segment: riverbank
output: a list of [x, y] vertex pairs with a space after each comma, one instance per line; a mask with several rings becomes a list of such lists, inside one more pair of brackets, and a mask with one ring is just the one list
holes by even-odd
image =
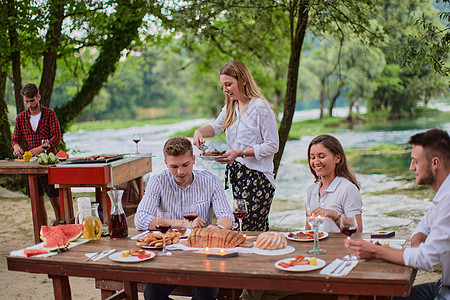
[[[49, 300], [53, 299], [53, 294], [52, 281], [45, 275], [8, 271], [5, 258], [9, 255], [10, 251], [33, 244], [33, 234], [29, 199], [21, 193], [16, 192], [12, 192], [0, 187], [0, 225], [3, 229], [0, 235], [0, 254], [1, 258], [0, 271], [0, 282], [2, 282], [2, 292], [0, 295], [0, 299], [27, 299], [31, 298], [43, 300]], [[93, 279], [71, 277], [70, 280], [73, 299], [89, 300], [100, 299], [100, 291], [95, 288]], [[416, 284], [433, 281], [437, 281], [441, 276], [439, 272], [429, 272], [419, 271], [415, 283]], [[53, 214], [50, 203], [46, 200], [46, 207], [49, 217]], [[185, 297], [172, 297], [175, 299], [190, 299]], [[138, 298], [143, 299], [142, 293]]]

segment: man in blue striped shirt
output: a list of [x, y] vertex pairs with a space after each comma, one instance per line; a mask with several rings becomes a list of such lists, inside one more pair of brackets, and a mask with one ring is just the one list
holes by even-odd
[[[152, 176], [147, 185], [144, 196], [139, 205], [135, 217], [135, 227], [140, 230], [155, 230], [156, 224], [155, 216], [158, 209], [170, 213], [170, 227], [180, 227], [191, 228], [189, 221], [184, 219], [183, 204], [187, 202], [195, 202], [198, 216], [192, 223], [192, 228], [204, 227], [222, 229], [231, 229], [233, 224], [233, 216], [225, 195], [222, 184], [218, 177], [206, 171], [193, 170], [195, 158], [191, 141], [184, 137], [176, 137], [168, 139], [164, 146], [164, 152], [165, 162], [168, 169], [161, 173]], [[144, 295], [145, 299], [167, 299], [170, 294], [176, 286], [150, 283], [146, 285]], [[217, 299], [218, 288], [192, 287], [193, 299]], [[217, 224], [213, 225], [212, 221], [213, 211], [218, 219]]]

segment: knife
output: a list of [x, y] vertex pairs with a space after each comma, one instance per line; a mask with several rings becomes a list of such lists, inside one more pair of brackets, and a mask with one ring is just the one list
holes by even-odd
[[338, 270], [345, 262], [346, 261], [341, 261], [341, 262], [337, 264], [337, 265], [333, 270], [328, 273], [331, 274], [332, 274]]

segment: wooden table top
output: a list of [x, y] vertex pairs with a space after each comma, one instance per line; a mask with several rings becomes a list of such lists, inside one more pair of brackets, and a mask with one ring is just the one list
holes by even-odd
[[[345, 277], [332, 277], [319, 274], [320, 270], [305, 272], [289, 272], [276, 269], [274, 265], [276, 261], [297, 255], [310, 256], [305, 252], [313, 248], [313, 242], [302, 242], [288, 241], [288, 245], [295, 247], [295, 251], [289, 254], [276, 256], [267, 256], [239, 253], [239, 257], [225, 258], [209, 258], [205, 255], [186, 251], [172, 250], [173, 255], [165, 257], [156, 257], [150, 260], [137, 263], [123, 263], [113, 261], [106, 257], [97, 261], [84, 262], [86, 253], [100, 251], [106, 248], [114, 248], [118, 251], [136, 248], [136, 241], [131, 239], [111, 240], [108, 236], [96, 241], [91, 241], [62, 253], [46, 258], [7, 257], [7, 261], [9, 270], [65, 276], [74, 276], [137, 282], [149, 282], [193, 286], [205, 286], [226, 288], [278, 290], [324, 294], [344, 294], [389, 296], [393, 295], [404, 296], [409, 293], [417, 271], [413, 268], [376, 260], [362, 261]], [[345, 236], [341, 234], [330, 234], [328, 238], [320, 241], [320, 248], [327, 250], [326, 254], [319, 255], [315, 257], [325, 260], [328, 265], [335, 259], [343, 256], [348, 252], [343, 243]], [[368, 235], [355, 234], [354, 238], [359, 239]], [[130, 236], [137, 234], [136, 230], [130, 228]], [[398, 235], [394, 238], [410, 238], [405, 235]], [[256, 235], [256, 232], [248, 232], [249, 235]], [[160, 251], [155, 249], [156, 254]]]

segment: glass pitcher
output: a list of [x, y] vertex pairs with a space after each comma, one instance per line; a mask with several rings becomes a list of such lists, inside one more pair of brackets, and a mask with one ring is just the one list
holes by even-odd
[[121, 238], [126, 238], [128, 235], [128, 229], [127, 220], [123, 208], [122, 204], [122, 200], [123, 190], [111, 190], [107, 192], [111, 201], [111, 210], [109, 222], [109, 232], [110, 238], [114, 239]]
[[100, 239], [102, 232], [102, 224], [98, 215], [98, 203], [94, 203], [89, 207], [84, 207], [81, 213], [82, 217], [82, 223], [84, 227], [84, 231], [83, 234], [84, 238], [92, 240], [96, 240]]

